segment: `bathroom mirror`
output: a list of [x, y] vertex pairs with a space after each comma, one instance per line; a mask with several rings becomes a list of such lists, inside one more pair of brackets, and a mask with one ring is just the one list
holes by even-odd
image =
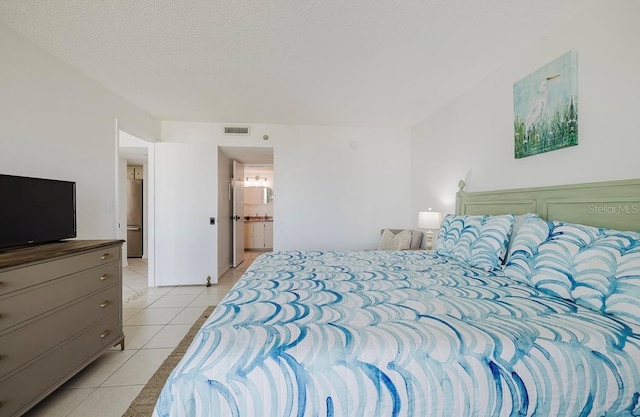
[[246, 204], [257, 205], [263, 205], [272, 202], [273, 198], [273, 191], [271, 188], [263, 186], [250, 186], [245, 188], [244, 196]]

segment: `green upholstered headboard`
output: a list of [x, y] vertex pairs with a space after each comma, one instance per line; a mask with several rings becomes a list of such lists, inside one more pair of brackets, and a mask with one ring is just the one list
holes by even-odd
[[456, 201], [456, 213], [472, 215], [485, 214], [514, 214], [537, 213], [545, 220], [555, 220], [626, 231], [640, 231], [640, 179], [628, 180], [517, 189], [482, 192], [464, 192], [465, 182], [460, 180]]

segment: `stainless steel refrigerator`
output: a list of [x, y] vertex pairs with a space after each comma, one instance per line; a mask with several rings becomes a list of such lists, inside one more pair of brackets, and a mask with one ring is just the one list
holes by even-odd
[[143, 253], [143, 181], [140, 179], [127, 179], [127, 202], [128, 206], [127, 213], [127, 257], [134, 258], [142, 257]]

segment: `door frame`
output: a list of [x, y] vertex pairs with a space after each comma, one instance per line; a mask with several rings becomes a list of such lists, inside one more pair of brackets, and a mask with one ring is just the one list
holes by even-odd
[[233, 229], [232, 233], [233, 237], [232, 249], [233, 259], [233, 267], [236, 268], [244, 261], [244, 247], [245, 249], [244, 235], [244, 164], [236, 160], [233, 160], [232, 193], [232, 219]]

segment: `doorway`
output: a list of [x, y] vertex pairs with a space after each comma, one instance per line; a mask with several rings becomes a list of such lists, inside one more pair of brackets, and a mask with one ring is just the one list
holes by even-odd
[[243, 215], [245, 223], [244, 249], [254, 251], [269, 251], [273, 250], [273, 223], [274, 219], [273, 210], [273, 165], [245, 165], [244, 174], [245, 174], [244, 189], [245, 194]]
[[[243, 248], [248, 248], [247, 244], [252, 244], [253, 234], [248, 232], [255, 230], [255, 224], [246, 217], [255, 216], [256, 212], [266, 218], [261, 220], [265, 223], [269, 222], [270, 234], [267, 230], [267, 235], [273, 242], [273, 224], [275, 217], [272, 202], [266, 212], [263, 206], [251, 215], [251, 211], [245, 212], [246, 198], [234, 212], [233, 203], [237, 192], [246, 190], [248, 185], [254, 185], [256, 175], [262, 182], [265, 177], [264, 171], [269, 171], [268, 177], [271, 199], [274, 194], [274, 153], [272, 147], [226, 147], [220, 146], [218, 150], [218, 219], [219, 223], [218, 232], [218, 277], [230, 269], [241, 264], [242, 260], [237, 258], [244, 256]], [[244, 165], [244, 172], [241, 177], [237, 172], [234, 176], [234, 163]]]
[[[128, 133], [120, 128], [117, 130], [118, 136], [117, 192], [117, 237], [125, 241], [122, 252], [123, 266], [129, 266], [131, 260], [139, 259], [135, 262], [136, 266], [152, 264], [152, 253], [149, 243], [153, 234], [153, 223], [148, 221], [152, 205], [152, 197], [149, 196], [152, 189], [153, 179], [149, 167], [149, 149], [154, 143]], [[144, 182], [144, 187], [139, 187], [139, 193], [134, 197], [139, 199], [138, 204], [141, 208], [139, 215], [141, 220], [134, 225], [128, 219], [133, 196], [130, 196], [130, 191], [129, 183], [134, 180], [140, 183]], [[153, 271], [149, 270], [144, 273], [153, 279]], [[129, 248], [135, 239], [138, 249]], [[133, 226], [137, 229], [137, 233], [132, 233]]]

